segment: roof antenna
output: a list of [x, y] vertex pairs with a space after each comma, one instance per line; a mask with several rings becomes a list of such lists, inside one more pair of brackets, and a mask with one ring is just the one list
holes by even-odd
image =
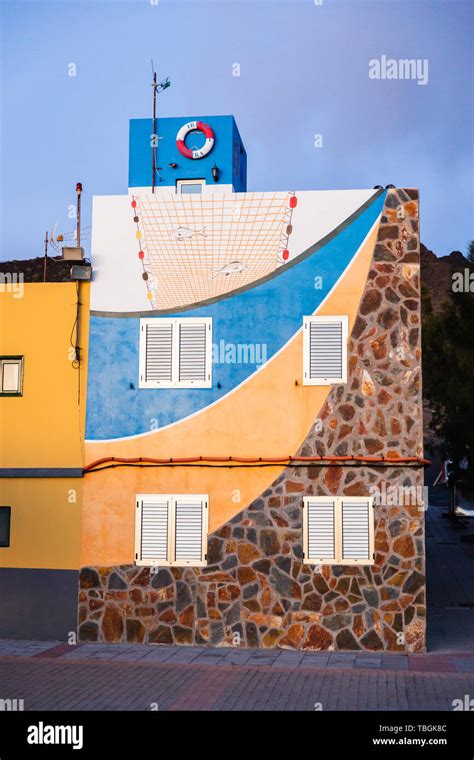
[[152, 193], [154, 193], [156, 176], [157, 174], [161, 182], [161, 177], [159, 173], [159, 167], [157, 167], [157, 145], [159, 138], [156, 131], [156, 125], [157, 121], [156, 112], [156, 96], [165, 89], [171, 85], [168, 77], [160, 82], [157, 82], [157, 76], [154, 69], [153, 60], [151, 60], [152, 73], [153, 77], [152, 88], [153, 86], [153, 114], [152, 118], [153, 122], [153, 129], [151, 142], [152, 158]]
[[44, 242], [45, 246], [44, 251], [44, 258], [43, 275], [43, 279], [45, 283], [46, 281], [47, 270], [48, 244], [49, 240], [48, 236], [48, 232], [46, 230]]
[[77, 212], [76, 219], [77, 217], [76, 231], [76, 244], [78, 248], [80, 248], [81, 242], [81, 195], [83, 188], [81, 182], [76, 183], [77, 203]]

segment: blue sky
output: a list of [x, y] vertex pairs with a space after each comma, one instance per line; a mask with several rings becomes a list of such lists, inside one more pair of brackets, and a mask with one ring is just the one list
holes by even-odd
[[[126, 193], [128, 166], [128, 119], [151, 115], [150, 58], [161, 77], [170, 76], [173, 85], [158, 98], [160, 116], [234, 113], [248, 154], [248, 190], [361, 188], [386, 183], [420, 188], [422, 241], [439, 255], [464, 248], [472, 237], [473, 199], [472, 150], [473, 130], [472, 51], [473, 3], [469, 0], [323, 0], [320, 6], [312, 0], [188, 0], [78, 1], [6, 0], [2, 3], [1, 190], [1, 259], [42, 256], [44, 232], [57, 222], [59, 231], [71, 231], [75, 223], [68, 218], [68, 206], [75, 201], [75, 181], [83, 181], [84, 226], [90, 225], [91, 195]], [[429, 84], [423, 86], [412, 80], [375, 80], [368, 77], [370, 59], [382, 57], [428, 59]], [[322, 134], [323, 147], [314, 147], [314, 134]], [[76, 77], [68, 76], [68, 64], [76, 65]], [[234, 63], [240, 64], [240, 77], [232, 76]]]

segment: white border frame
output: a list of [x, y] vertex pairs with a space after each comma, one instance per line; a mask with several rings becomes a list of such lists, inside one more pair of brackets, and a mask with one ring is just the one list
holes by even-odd
[[[348, 332], [348, 315], [321, 316], [313, 315], [303, 317], [303, 385], [320, 386], [324, 386], [343, 383], [347, 383], [347, 354]], [[342, 327], [342, 377], [314, 378], [310, 378], [310, 337], [309, 325], [313, 322], [334, 322], [340, 320]]]
[[[181, 195], [187, 196], [196, 195], [202, 195], [205, 189], [206, 185], [206, 180], [201, 178], [196, 179], [176, 179], [176, 194]], [[181, 187], [187, 185], [201, 185], [201, 193], [182, 193]]]
[[[366, 566], [375, 564], [375, 559], [374, 555], [375, 551], [374, 543], [375, 527], [375, 518], [373, 496], [338, 496], [328, 495], [326, 496], [309, 496], [303, 497], [303, 519], [302, 523], [303, 535], [303, 546], [304, 558], [303, 562], [309, 565], [316, 564], [348, 566]], [[343, 559], [342, 554], [343, 549], [342, 542], [342, 505], [343, 501], [359, 502], [368, 503], [369, 507], [369, 559], [364, 558], [358, 559]], [[334, 505], [334, 517], [335, 521], [334, 528], [335, 558], [310, 558], [308, 555], [308, 502], [326, 502], [333, 501]]]
[[[23, 385], [24, 363], [24, 355], [10, 356], [2, 356], [0, 358], [0, 396], [5, 397], [17, 397], [23, 395]], [[6, 391], [3, 387], [3, 369], [5, 364], [14, 364], [18, 365], [18, 386], [16, 391]]]
[[[139, 389], [152, 388], [156, 389], [165, 388], [212, 388], [212, 317], [190, 317], [176, 318], [156, 317], [154, 318], [140, 318], [139, 347], [139, 376], [138, 385]], [[206, 372], [207, 380], [195, 383], [179, 381], [179, 326], [184, 323], [188, 324], [193, 323], [206, 324]], [[152, 381], [144, 380], [146, 369], [146, 341], [144, 328], [149, 324], [156, 324], [156, 320], [172, 324], [172, 381]]]

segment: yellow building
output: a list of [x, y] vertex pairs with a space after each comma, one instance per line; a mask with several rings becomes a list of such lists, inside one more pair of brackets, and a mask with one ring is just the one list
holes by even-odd
[[80, 563], [80, 541], [84, 452], [85, 402], [87, 371], [89, 305], [89, 283], [72, 279], [71, 261], [49, 262], [48, 282], [28, 281], [43, 278], [43, 261], [37, 260], [3, 263], [0, 275], [0, 423], [0, 576], [2, 588], [2, 604], [0, 608], [0, 637], [65, 639], [76, 630], [78, 570]]

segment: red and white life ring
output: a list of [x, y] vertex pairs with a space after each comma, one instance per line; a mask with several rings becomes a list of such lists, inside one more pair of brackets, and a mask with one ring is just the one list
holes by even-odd
[[[214, 134], [212, 128], [208, 125], [200, 121], [192, 121], [185, 124], [177, 133], [176, 142], [178, 149], [183, 156], [192, 159], [199, 159], [207, 155], [212, 150], [214, 143]], [[191, 150], [185, 145], [185, 139], [190, 131], [201, 131], [207, 139], [201, 149]]]

